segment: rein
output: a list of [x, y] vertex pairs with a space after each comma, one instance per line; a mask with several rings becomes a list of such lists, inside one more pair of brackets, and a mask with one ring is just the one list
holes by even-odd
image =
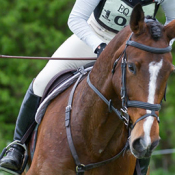
[[102, 95], [98, 89], [96, 89], [96, 88], [91, 82], [89, 77], [90, 73], [89, 73], [87, 78], [87, 82], [88, 84], [95, 93], [107, 104], [109, 112], [113, 112], [112, 111], [117, 115], [118, 115], [118, 117], [122, 120], [126, 122], [128, 122], [126, 118], [123, 116], [122, 116], [121, 112], [112, 105], [112, 100], [108, 100]]

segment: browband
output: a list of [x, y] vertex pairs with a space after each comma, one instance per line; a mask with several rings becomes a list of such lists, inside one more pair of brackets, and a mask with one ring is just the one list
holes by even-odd
[[128, 40], [126, 43], [127, 46], [132, 46], [140, 49], [145, 51], [157, 54], [162, 54], [166, 53], [171, 52], [172, 48], [173, 47], [169, 46], [165, 48], [159, 48], [147, 46], [134, 41]]

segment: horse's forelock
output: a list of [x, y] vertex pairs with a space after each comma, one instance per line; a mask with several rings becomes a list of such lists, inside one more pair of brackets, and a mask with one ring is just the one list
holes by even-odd
[[153, 23], [151, 25], [151, 36], [154, 37], [152, 38], [156, 40], [160, 38], [161, 38], [162, 34], [162, 29], [163, 29], [162, 25], [161, 25], [157, 22]]
[[157, 40], [161, 38], [162, 37], [163, 25], [158, 22], [159, 21], [153, 20], [153, 19], [149, 21], [149, 18], [147, 23], [150, 29], [150, 33], [152, 38], [155, 40]]

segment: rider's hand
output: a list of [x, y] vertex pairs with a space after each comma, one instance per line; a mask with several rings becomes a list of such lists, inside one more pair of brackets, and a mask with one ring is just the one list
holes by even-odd
[[96, 48], [95, 52], [97, 55], [98, 58], [101, 53], [105, 48], [107, 44], [106, 43], [102, 43]]

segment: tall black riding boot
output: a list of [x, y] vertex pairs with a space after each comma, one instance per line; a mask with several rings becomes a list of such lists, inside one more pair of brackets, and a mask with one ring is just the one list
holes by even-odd
[[[137, 160], [139, 164], [139, 168], [141, 172], [141, 175], [146, 175], [147, 173], [150, 161], [150, 158], [144, 158], [146, 159], [141, 159]], [[138, 175], [136, 170], [135, 169], [134, 175]]]
[[[30, 125], [34, 122], [35, 118], [35, 114], [39, 105], [40, 100], [41, 98], [33, 93], [33, 89], [32, 87], [33, 83], [32, 82], [27, 91], [22, 103], [18, 116], [16, 123], [16, 125], [14, 135], [14, 140], [18, 140], [20, 141], [26, 132]], [[11, 148], [6, 152], [6, 156], [3, 157], [0, 161], [0, 165], [1, 167], [17, 171], [18, 170], [20, 170], [23, 162], [24, 154], [25, 150], [24, 149], [21, 145], [16, 144], [9, 147]]]

